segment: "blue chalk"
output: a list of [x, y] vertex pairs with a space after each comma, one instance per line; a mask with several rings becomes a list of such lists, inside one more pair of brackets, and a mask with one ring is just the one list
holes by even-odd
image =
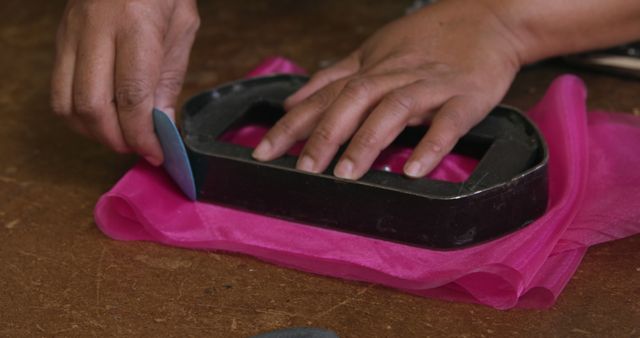
[[196, 188], [193, 174], [186, 150], [180, 134], [172, 120], [163, 112], [157, 109], [153, 109], [153, 118], [155, 131], [159, 139], [164, 155], [164, 159], [163, 166], [167, 172], [188, 198], [192, 200], [196, 200]]

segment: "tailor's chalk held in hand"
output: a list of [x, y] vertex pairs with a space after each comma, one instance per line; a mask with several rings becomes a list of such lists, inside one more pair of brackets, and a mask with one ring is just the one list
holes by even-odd
[[178, 130], [172, 120], [163, 112], [154, 108], [153, 113], [154, 128], [160, 142], [164, 156], [163, 166], [168, 173], [188, 198], [192, 200], [196, 200], [196, 189], [193, 174], [183, 141]]

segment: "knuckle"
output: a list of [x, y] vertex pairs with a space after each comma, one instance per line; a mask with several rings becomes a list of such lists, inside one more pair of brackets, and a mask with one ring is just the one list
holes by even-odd
[[105, 111], [106, 105], [93, 98], [81, 97], [83, 98], [76, 98], [74, 101], [74, 113], [82, 118], [86, 118], [93, 119], [98, 116]]
[[123, 10], [123, 14], [126, 18], [130, 18], [137, 19], [142, 17], [146, 15], [149, 11], [149, 5], [141, 1], [134, 0], [130, 0], [125, 3]]
[[85, 17], [88, 13], [88, 4], [92, 1], [88, 1], [83, 3], [78, 4], [77, 2], [70, 2], [67, 8], [63, 17], [65, 22], [72, 25], [78, 23], [81, 18]]
[[386, 105], [390, 108], [390, 112], [399, 114], [404, 112], [408, 112], [413, 110], [415, 106], [415, 99], [411, 96], [406, 94], [399, 90], [395, 90], [390, 93], [385, 97]]
[[201, 19], [198, 12], [197, 3], [194, 1], [187, 1], [183, 2], [180, 2], [181, 7], [180, 8], [184, 14], [185, 26], [186, 27], [194, 32], [197, 31], [201, 23]]
[[332, 128], [324, 125], [319, 125], [314, 132], [314, 136], [317, 141], [322, 144], [332, 144], [337, 143], [337, 140], [336, 135]]
[[431, 152], [438, 154], [443, 154], [449, 148], [450, 148], [448, 141], [447, 143], [443, 138], [432, 136], [428, 136], [430, 137], [425, 138], [424, 143], [427, 149]]
[[184, 13], [176, 16], [176, 27], [187, 36], [195, 35], [201, 25], [201, 21], [200, 17], [197, 12], [193, 11], [185, 11]]
[[462, 134], [466, 131], [465, 114], [458, 110], [451, 110], [443, 114], [439, 114], [442, 116], [438, 116], [448, 125], [450, 130], [458, 135]]
[[74, 14], [78, 15], [80, 14], [85, 17], [90, 16], [98, 15], [102, 15], [104, 12], [103, 3], [100, 1], [91, 0], [89, 1], [83, 1], [78, 9], [80, 9]]
[[66, 38], [77, 34], [78, 29], [82, 27], [86, 22], [87, 18], [90, 17], [86, 5], [81, 5], [75, 4], [68, 6], [64, 13], [56, 34], [56, 38], [58, 42], [64, 41]]
[[354, 138], [353, 142], [359, 147], [367, 149], [378, 148], [381, 140], [380, 136], [374, 130], [368, 129], [361, 129]]
[[105, 15], [105, 2], [97, 0], [86, 0], [84, 1], [79, 1], [69, 2], [69, 6], [66, 12], [65, 21], [72, 27], [76, 27], [81, 24], [85, 24]]
[[429, 94], [429, 93], [434, 91], [436, 89], [434, 88], [437, 84], [438, 83], [433, 81], [435, 80], [429, 79], [422, 79], [414, 83], [414, 86], [422, 93]]
[[322, 89], [312, 95], [307, 99], [307, 103], [313, 107], [317, 111], [326, 109], [330, 105], [333, 100], [332, 96], [327, 89]]
[[344, 95], [353, 100], [364, 100], [370, 96], [371, 90], [371, 86], [370, 82], [365, 79], [356, 79], [348, 82], [345, 86], [343, 90], [343, 95]]
[[146, 81], [138, 79], [127, 79], [122, 81], [118, 86], [115, 93], [117, 103], [120, 108], [131, 108], [135, 107], [139, 105], [147, 99], [151, 94], [150, 86]]
[[440, 62], [432, 62], [419, 67], [420, 70], [428, 73], [429, 74], [439, 75], [444, 74], [450, 73], [452, 71], [452, 67], [449, 64]]
[[201, 25], [201, 20], [200, 16], [196, 13], [192, 13], [194, 14], [189, 15], [187, 22], [186, 28], [186, 32], [191, 35], [195, 34], [199, 29]]
[[287, 118], [282, 118], [276, 125], [278, 133], [285, 136], [285, 137], [297, 139], [298, 134], [296, 125], [289, 119]]
[[183, 85], [183, 77], [181, 71], [169, 71], [171, 72], [166, 72], [162, 75], [160, 80], [158, 86], [160, 90], [169, 94], [175, 95], [179, 93]]

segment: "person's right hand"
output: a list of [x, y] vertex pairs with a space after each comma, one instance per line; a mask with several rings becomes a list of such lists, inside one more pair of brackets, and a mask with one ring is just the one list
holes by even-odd
[[154, 106], [174, 117], [177, 97], [187, 68], [190, 51], [199, 23], [196, 0], [69, 0], [57, 34], [57, 49], [52, 78], [52, 107], [55, 113], [64, 118], [73, 129], [108, 146], [115, 151], [123, 153], [132, 151], [139, 154], [152, 164], [159, 165], [163, 160], [162, 150], [154, 132], [151, 114]]

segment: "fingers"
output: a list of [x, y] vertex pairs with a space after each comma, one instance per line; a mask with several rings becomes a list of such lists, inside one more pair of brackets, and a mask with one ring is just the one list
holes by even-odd
[[422, 119], [432, 108], [441, 104], [444, 97], [436, 88], [430, 87], [423, 82], [417, 82], [389, 92], [357, 131], [336, 166], [334, 174], [339, 177], [347, 179], [357, 179], [364, 175], [378, 156], [402, 131], [411, 119]]
[[79, 126], [99, 141], [117, 152], [123, 153], [129, 151], [121, 132], [115, 105], [113, 99], [114, 95], [113, 91], [115, 50], [113, 33], [94, 26], [90, 25], [82, 36], [78, 48], [78, 54], [73, 83], [73, 108], [74, 112], [72, 125]]
[[342, 79], [327, 86], [310, 96], [282, 117], [267, 133], [263, 139], [253, 152], [252, 156], [261, 161], [268, 161], [283, 155], [295, 142], [306, 139], [311, 133], [325, 111], [331, 104], [344, 86], [347, 80]]
[[[59, 27], [57, 34], [56, 52], [51, 82], [51, 107], [54, 113], [62, 118], [69, 119], [73, 111], [73, 82], [76, 59], [76, 52], [77, 40], [75, 36], [67, 36], [67, 26], [64, 24]], [[76, 126], [71, 125], [73, 129], [88, 136], [88, 132], [79, 124]]]
[[179, 6], [176, 11], [169, 26], [170, 30], [165, 39], [166, 50], [161, 69], [159, 80], [154, 95], [154, 106], [166, 113], [173, 119], [175, 118], [175, 106], [182, 87], [189, 60], [190, 51], [200, 24], [200, 19], [194, 2], [185, 2], [183, 6]]
[[56, 60], [52, 76], [51, 104], [55, 113], [65, 118], [73, 129], [102, 143], [119, 152], [135, 151], [153, 164], [159, 165], [163, 160], [162, 150], [153, 130], [152, 109], [156, 105], [173, 117], [178, 94], [181, 88], [188, 62], [190, 49], [200, 22], [195, 0], [175, 2], [169, 1], [158, 2], [124, 1], [103, 2], [97, 1], [70, 1], [58, 33]]
[[356, 78], [348, 81], [335, 100], [324, 113], [322, 118], [314, 129], [301, 154], [297, 165], [298, 169], [315, 173], [324, 171], [339, 148], [343, 144], [349, 139], [362, 123], [374, 106], [381, 100], [384, 95], [395, 88], [402, 87], [414, 80], [413, 74], [402, 72], [400, 73]]
[[407, 126], [421, 123], [431, 116], [432, 111], [439, 110], [432, 119], [431, 126], [422, 141], [418, 144], [404, 168], [405, 175], [412, 177], [423, 177], [436, 167], [443, 157], [451, 151], [460, 137], [481, 120], [488, 108], [468, 96], [451, 96], [446, 89], [434, 81], [422, 80], [410, 83], [413, 76], [406, 73], [368, 77], [342, 79], [320, 90], [302, 102], [276, 124], [255, 151], [253, 156], [261, 160], [269, 160], [281, 155], [296, 142], [310, 136], [296, 166], [301, 170], [317, 173], [325, 169], [340, 146], [353, 135], [349, 144], [333, 171], [335, 176], [347, 179], [358, 179], [364, 175], [378, 156]]
[[422, 177], [432, 171], [453, 148], [460, 137], [464, 135], [469, 129], [480, 121], [484, 115], [485, 107], [476, 102], [468, 97], [462, 96], [457, 96], [448, 100], [436, 114], [429, 129], [424, 137], [415, 149], [405, 165], [404, 171], [407, 176], [418, 178]]
[[329, 67], [319, 71], [302, 87], [285, 101], [284, 105], [286, 110], [289, 110], [312, 95], [314, 93], [330, 84], [353, 74], [359, 69], [360, 64], [358, 52], [355, 52], [346, 58]]
[[125, 141], [131, 149], [142, 156], [151, 164], [158, 165], [163, 162], [163, 154], [158, 140], [154, 132], [152, 118], [152, 112], [156, 87], [159, 80], [164, 51], [162, 41], [162, 34], [156, 30], [153, 25], [139, 25], [136, 20], [131, 20], [131, 24], [122, 32], [116, 38], [117, 53], [115, 63], [115, 96], [119, 122]]

